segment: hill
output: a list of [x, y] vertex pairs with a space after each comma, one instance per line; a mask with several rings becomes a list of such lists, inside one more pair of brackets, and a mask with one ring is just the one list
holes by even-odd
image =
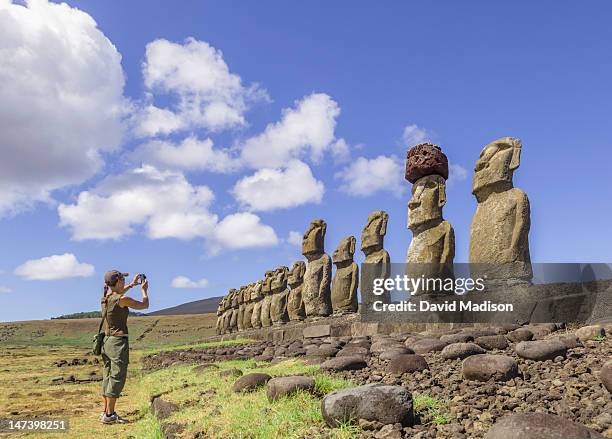
[[170, 315], [202, 314], [216, 313], [218, 304], [222, 297], [211, 297], [213, 298], [204, 299], [186, 303], [172, 307], [148, 313], [149, 316]]
[[[62, 319], [71, 319], [94, 318], [101, 318], [101, 311], [92, 311], [88, 312], [80, 312], [71, 314], [67, 314], [56, 317], [51, 317], [51, 320]], [[136, 316], [140, 316], [145, 315], [144, 313], [129, 311], [129, 315]]]

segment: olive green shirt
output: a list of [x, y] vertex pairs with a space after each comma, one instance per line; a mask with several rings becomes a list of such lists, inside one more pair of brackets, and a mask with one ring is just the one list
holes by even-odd
[[113, 292], [106, 295], [102, 300], [102, 314], [106, 313], [105, 326], [105, 334], [108, 336], [128, 336], [128, 331], [127, 322], [129, 311], [128, 307], [121, 307], [119, 304], [119, 300], [123, 295]]

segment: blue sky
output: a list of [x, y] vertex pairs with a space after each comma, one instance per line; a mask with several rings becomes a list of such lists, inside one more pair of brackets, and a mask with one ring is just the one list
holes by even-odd
[[42, 318], [98, 308], [104, 270], [115, 268], [149, 275], [152, 310], [226, 293], [227, 289], [259, 279], [265, 271], [301, 259], [300, 248], [288, 238], [304, 231], [312, 218], [323, 218], [328, 222], [326, 249], [331, 254], [342, 237], [360, 234], [369, 212], [381, 209], [390, 213], [386, 245], [394, 262], [402, 262], [411, 237], [405, 221], [410, 185], [402, 178], [406, 149], [416, 141], [429, 140], [442, 146], [452, 166], [444, 215], [456, 230], [456, 262], [466, 262], [471, 218], [477, 203], [471, 194], [472, 167], [484, 145], [501, 136], [519, 137], [523, 143], [522, 161], [513, 181], [529, 195], [532, 210], [531, 253], [534, 262], [611, 262], [609, 165], [612, 145], [612, 35], [610, 2], [469, 2], [333, 2], [88, 2], [70, 1], [67, 7], [36, 0], [27, 6], [0, 0], [0, 91], [0, 181], [0, 230], [4, 251], [0, 253], [0, 321]]

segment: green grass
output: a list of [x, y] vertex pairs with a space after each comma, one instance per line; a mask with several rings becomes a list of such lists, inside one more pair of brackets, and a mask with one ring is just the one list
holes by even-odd
[[208, 342], [189, 344], [181, 344], [159, 347], [154, 347], [147, 349], [143, 349], [143, 353], [147, 354], [154, 353], [161, 351], [165, 351], [184, 350], [188, 349], [201, 348], [218, 347], [238, 344], [247, 343], [255, 341], [256, 340], [244, 338], [239, 338], [239, 339], [220, 341]]
[[421, 415], [427, 415], [432, 418], [432, 422], [437, 425], [442, 425], [450, 422], [450, 416], [448, 411], [448, 407], [446, 403], [427, 394], [423, 394], [413, 393], [413, 410]]
[[594, 337], [591, 339], [598, 342], [602, 342], [605, 341], [606, 337], [601, 335], [599, 335]]

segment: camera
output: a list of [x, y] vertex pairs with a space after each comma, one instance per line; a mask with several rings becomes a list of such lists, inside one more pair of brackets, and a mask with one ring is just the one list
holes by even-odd
[[144, 274], [139, 274], [139, 283], [141, 284], [145, 282], [146, 280], [146, 275]]

